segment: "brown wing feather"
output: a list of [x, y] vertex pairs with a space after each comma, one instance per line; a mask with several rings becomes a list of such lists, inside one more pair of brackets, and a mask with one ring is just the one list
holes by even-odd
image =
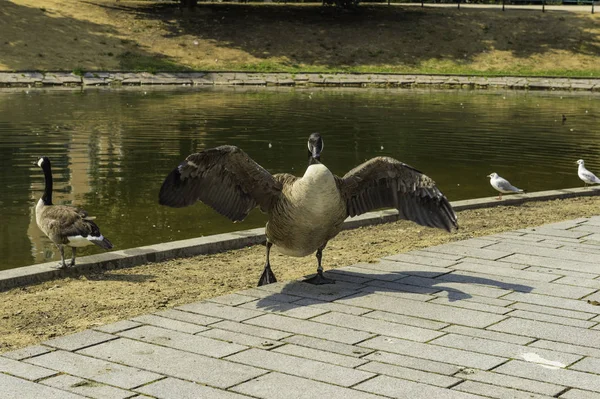
[[[86, 237], [90, 236], [94, 237], [98, 237], [102, 236], [99, 228], [94, 222], [90, 220], [87, 212], [82, 209], [64, 205], [52, 205], [44, 208], [43, 213], [43, 217], [41, 222], [47, 235], [49, 235], [63, 244], [69, 243], [67, 237], [78, 236]], [[91, 242], [103, 248], [109, 249], [114, 246], [105, 238], [102, 240], [92, 240]]]
[[281, 183], [275, 179], [270, 173], [254, 161], [242, 150], [234, 146], [222, 146], [190, 155], [167, 176], [160, 190], [159, 197], [159, 204], [175, 207], [183, 207], [191, 205], [197, 201], [201, 201], [210, 206], [218, 212], [234, 221], [242, 221], [257, 204], [264, 211], [268, 211], [281, 192]]
[[443, 228], [449, 231], [458, 227], [456, 215], [447, 199], [436, 186], [432, 179], [408, 165], [389, 157], [376, 157], [354, 168], [342, 178], [337, 178], [338, 185], [346, 201], [348, 216], [356, 216], [376, 209], [393, 207], [397, 209], [401, 218], [413, 221], [424, 226]]

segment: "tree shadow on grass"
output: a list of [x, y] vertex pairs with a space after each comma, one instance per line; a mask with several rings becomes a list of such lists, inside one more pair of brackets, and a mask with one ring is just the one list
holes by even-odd
[[184, 70], [185, 68], [166, 56], [148, 51], [138, 46], [130, 40], [118, 38], [122, 33], [111, 26], [98, 24], [82, 19], [71, 18], [55, 11], [18, 5], [10, 1], [2, 1], [0, 8], [0, 70], [70, 70], [81, 69], [85, 71], [100, 70], [135, 70], [135, 69], [168, 71], [173, 70]]
[[599, 32], [596, 25], [599, 20], [561, 11], [543, 13], [530, 10], [503, 12], [499, 10], [467, 9], [462, 10], [406, 7], [361, 6], [356, 13], [331, 13], [318, 6], [215, 4], [203, 3], [194, 12], [184, 11], [172, 4], [156, 4], [129, 9], [142, 20], [159, 20], [168, 32], [165, 36], [172, 38], [188, 35], [211, 41], [221, 47], [240, 50], [260, 59], [277, 59], [290, 65], [323, 65], [334, 67], [381, 65], [396, 65], [417, 66], [432, 60], [467, 63], [492, 50], [507, 52], [518, 58], [527, 58], [558, 51], [566, 51], [577, 55], [600, 56]]

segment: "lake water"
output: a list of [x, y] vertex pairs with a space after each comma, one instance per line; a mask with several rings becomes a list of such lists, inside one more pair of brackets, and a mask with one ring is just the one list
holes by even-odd
[[[600, 94], [589, 93], [372, 89], [161, 88], [141, 88], [114, 90], [0, 90], [0, 269], [7, 269], [60, 258], [56, 249], [36, 227], [33, 209], [43, 190], [43, 172], [33, 164], [42, 154], [51, 158], [54, 176], [54, 203], [78, 205], [96, 217], [103, 233], [120, 249], [262, 226], [266, 218], [256, 210], [242, 223], [234, 224], [202, 204], [183, 209], [171, 209], [157, 205], [157, 194], [165, 175], [190, 153], [224, 144], [237, 145], [271, 172], [290, 172], [301, 176], [306, 166], [306, 141], [309, 134], [318, 130], [326, 141], [321, 161], [339, 176], [369, 158], [380, 155], [392, 156], [421, 170], [434, 179], [450, 201], [496, 195], [485, 175], [495, 171], [517, 186], [532, 191], [581, 186], [574, 161], [583, 157], [589, 169], [600, 174]], [[78, 254], [83, 255], [102, 251], [89, 247]]]

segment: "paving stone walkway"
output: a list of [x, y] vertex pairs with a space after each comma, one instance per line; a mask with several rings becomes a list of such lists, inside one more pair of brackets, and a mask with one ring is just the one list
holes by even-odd
[[585, 399], [600, 398], [600, 305], [600, 236], [600, 216], [596, 216], [446, 244], [384, 258], [377, 263], [357, 264], [325, 273], [338, 281], [335, 285], [313, 286], [300, 282], [277, 283], [125, 320], [0, 355], [0, 398], [152, 398], [171, 399], [200, 398], [232, 399], [253, 398], [338, 398], [349, 399], [402, 398], [451, 399], [488, 397], [501, 399], [542, 398]]

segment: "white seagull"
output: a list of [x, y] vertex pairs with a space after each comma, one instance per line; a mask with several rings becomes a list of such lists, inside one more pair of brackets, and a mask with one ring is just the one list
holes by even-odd
[[584, 160], [580, 159], [575, 162], [579, 165], [578, 168], [578, 175], [581, 180], [585, 183], [584, 186], [585, 187], [589, 184], [600, 184], [600, 179], [591, 172], [585, 168], [584, 164]]
[[504, 193], [519, 192], [523, 192], [523, 190], [516, 187], [510, 184], [510, 182], [505, 179], [501, 177], [496, 173], [492, 173], [486, 176], [490, 178], [490, 183], [495, 190], [499, 191], [498, 201], [502, 199], [502, 194]]

